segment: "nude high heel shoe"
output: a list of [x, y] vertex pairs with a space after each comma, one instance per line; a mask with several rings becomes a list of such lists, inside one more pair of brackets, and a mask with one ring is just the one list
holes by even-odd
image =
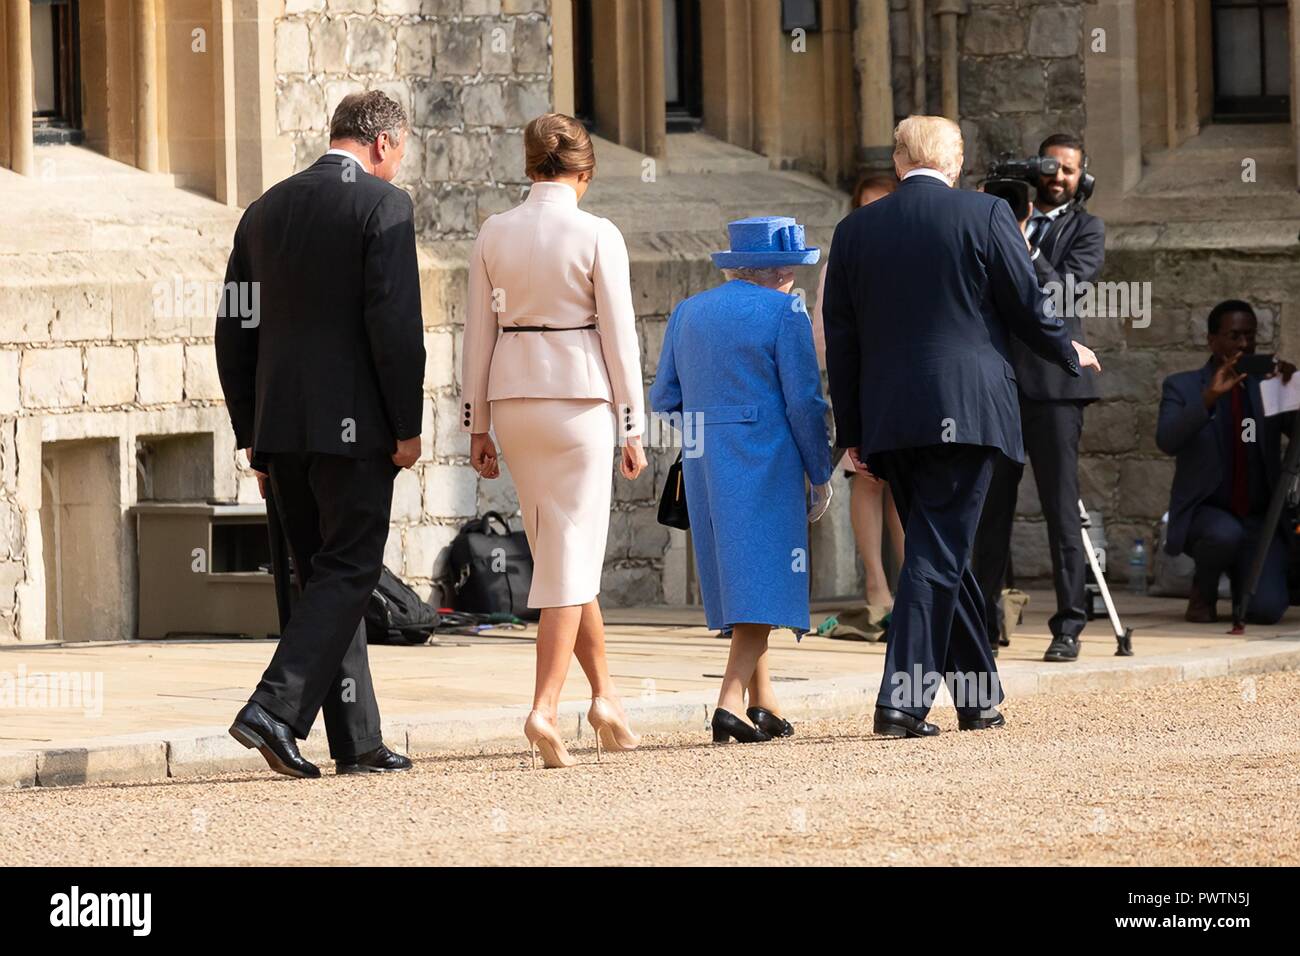
[[620, 718], [617, 711], [608, 701], [601, 697], [594, 697], [588, 715], [588, 720], [595, 732], [598, 763], [601, 758], [602, 745], [605, 750], [617, 752], [635, 750], [641, 741], [640, 736], [633, 733], [624, 720]]
[[578, 761], [569, 754], [556, 728], [544, 717], [535, 710], [529, 714], [525, 724], [524, 732], [529, 743], [533, 769], [537, 769], [537, 752], [541, 751], [544, 767], [549, 768], [571, 767]]

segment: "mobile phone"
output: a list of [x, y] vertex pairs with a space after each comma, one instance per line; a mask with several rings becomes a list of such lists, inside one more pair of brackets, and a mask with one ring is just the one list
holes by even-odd
[[1276, 362], [1275, 356], [1271, 354], [1245, 354], [1238, 359], [1234, 366], [1237, 372], [1258, 377], [1263, 377], [1273, 372]]

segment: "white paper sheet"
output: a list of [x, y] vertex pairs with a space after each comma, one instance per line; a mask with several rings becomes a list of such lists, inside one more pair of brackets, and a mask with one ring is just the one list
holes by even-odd
[[1289, 384], [1284, 385], [1280, 376], [1263, 380], [1260, 385], [1265, 418], [1300, 408], [1300, 375], [1293, 375]]

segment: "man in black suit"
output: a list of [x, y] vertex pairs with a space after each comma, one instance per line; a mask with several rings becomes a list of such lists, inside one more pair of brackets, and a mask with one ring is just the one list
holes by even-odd
[[305, 739], [322, 706], [331, 755], [339, 773], [403, 770], [412, 764], [384, 746], [360, 619], [381, 572], [395, 475], [420, 457], [424, 347], [412, 200], [393, 185], [410, 129], [401, 106], [377, 90], [345, 97], [332, 117], [330, 150], [309, 168], [274, 186], [248, 208], [236, 230], [215, 337], [219, 373], [238, 447], [245, 449], [261, 483], [269, 480], [299, 581], [300, 595], [262, 680], [229, 729], [234, 738], [260, 751], [272, 769], [294, 777], [318, 777], [321, 771], [300, 755], [295, 739]]
[[1096, 367], [1095, 355], [1071, 341], [1060, 319], [1049, 316], [1021, 234], [1006, 202], [989, 194], [951, 189], [961, 170], [964, 149], [958, 125], [941, 117], [912, 116], [895, 130], [894, 162], [901, 184], [893, 194], [851, 213], [835, 230], [826, 280], [824, 308], [829, 379], [839, 446], [846, 447], [857, 469], [888, 479], [905, 529], [907, 545], [888, 636], [886, 663], [874, 719], [875, 732], [897, 737], [934, 735], [939, 729], [924, 719], [942, 682], [950, 685], [962, 729], [984, 729], [1005, 723], [996, 707], [1003, 697], [988, 642], [984, 603], [969, 565], [974, 535], [997, 455], [1023, 459], [1014, 375], [1008, 357], [1012, 334], [1073, 375], [1081, 365]]
[[[1052, 638], [1043, 660], [1060, 662], [1077, 660], [1080, 634], [1086, 624], [1085, 591], [1087, 559], [1082, 542], [1078, 481], [1078, 458], [1084, 407], [1098, 398], [1095, 373], [1087, 371], [1073, 377], [1020, 343], [1012, 341], [1011, 358], [1018, 383], [1024, 445], [1033, 469], [1048, 535], [1057, 607], [1048, 624]], [[1059, 161], [1057, 173], [1042, 177], [1025, 231], [1039, 285], [1061, 302], [1069, 289], [1098, 280], [1104, 263], [1104, 222], [1086, 212], [1078, 200], [1079, 186], [1086, 167], [1083, 141], [1064, 133], [1051, 135], [1040, 146], [1039, 155]], [[1011, 534], [1023, 464], [1003, 458], [997, 462], [978, 530], [972, 565], [988, 607], [992, 639], [997, 642], [1001, 618], [999, 605], [1011, 544]], [[1082, 319], [1074, 308], [1067, 308], [1062, 316], [1072, 340], [1086, 342]]]

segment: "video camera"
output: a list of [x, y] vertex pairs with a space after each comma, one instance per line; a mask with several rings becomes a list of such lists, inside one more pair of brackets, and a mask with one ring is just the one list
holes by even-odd
[[[990, 164], [987, 177], [982, 185], [984, 190], [1007, 199], [1017, 213], [1018, 220], [1023, 219], [1020, 213], [1023, 207], [1018, 204], [1019, 197], [1024, 194], [1026, 204], [1031, 196], [1025, 185], [1036, 189], [1042, 177], [1055, 175], [1059, 171], [1060, 162], [1052, 156], [1034, 156], [1022, 159], [1007, 154]], [[1092, 198], [1096, 178], [1086, 171], [1086, 158], [1084, 159], [1085, 168], [1073, 201], [1080, 204]]]

